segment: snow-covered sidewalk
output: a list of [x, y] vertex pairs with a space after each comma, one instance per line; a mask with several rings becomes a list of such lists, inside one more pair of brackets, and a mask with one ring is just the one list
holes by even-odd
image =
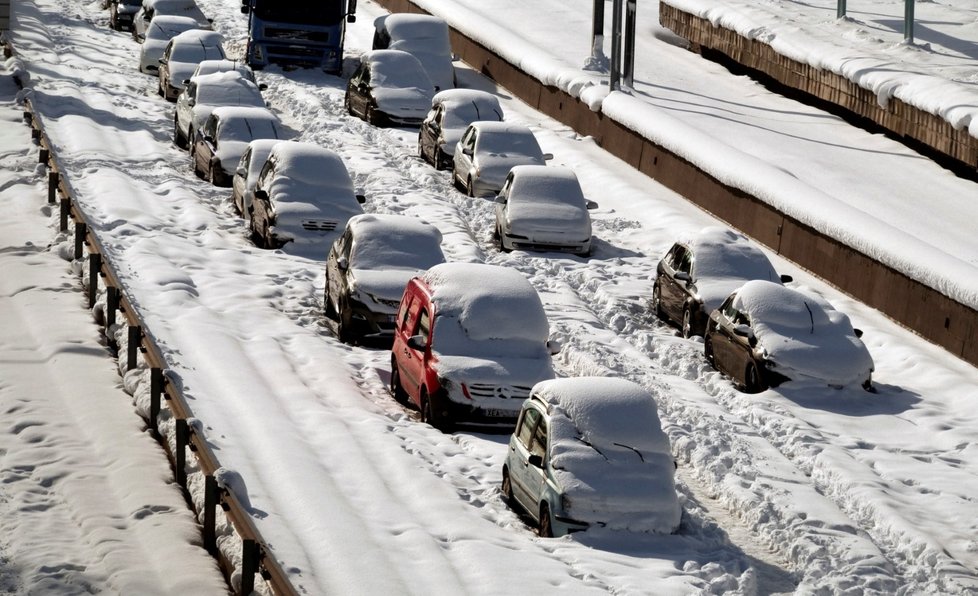
[[223, 594], [228, 590], [214, 560], [200, 545], [200, 531], [173, 477], [165, 455], [134, 411], [130, 397], [122, 391], [112, 356], [99, 341], [99, 331], [86, 308], [78, 277], [64, 256], [69, 247], [56, 232], [57, 216], [46, 203], [46, 171], [37, 161], [37, 149], [14, 101], [17, 89], [9, 73], [0, 64], [0, 195], [4, 216], [0, 221], [0, 462], [0, 593], [82, 593], [106, 591], [118, 594]]

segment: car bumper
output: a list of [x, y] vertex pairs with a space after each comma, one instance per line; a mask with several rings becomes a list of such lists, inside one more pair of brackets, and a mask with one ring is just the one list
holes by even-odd
[[515, 236], [505, 235], [505, 242], [508, 247], [517, 250], [535, 251], [544, 252], [558, 252], [578, 254], [584, 254], [590, 251], [590, 241], [575, 243], [556, 243], [540, 242], [521, 236]]

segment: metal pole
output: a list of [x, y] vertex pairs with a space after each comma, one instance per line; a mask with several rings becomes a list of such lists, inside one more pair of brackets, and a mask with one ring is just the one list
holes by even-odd
[[205, 549], [212, 553], [216, 552], [216, 509], [218, 502], [218, 494], [219, 490], [216, 480], [212, 474], [208, 474], [205, 478], [205, 494], [204, 505], [203, 538]]
[[635, 34], [637, 14], [637, 0], [627, 0], [625, 22], [624, 59], [623, 73], [624, 83], [626, 87], [633, 89], [635, 53]]
[[142, 336], [141, 327], [137, 325], [130, 325], [128, 329], [127, 365], [127, 370], [132, 370], [136, 368], [138, 364], [138, 356], [140, 344]]
[[913, 43], [914, 39], [914, 16], [915, 0], [905, 0], [905, 16], [904, 27], [905, 41], [908, 43]]
[[584, 70], [600, 71], [604, 71], [608, 69], [608, 59], [603, 52], [604, 42], [605, 0], [594, 0], [593, 5], [591, 52], [585, 63]]
[[846, 15], [846, 0], [838, 0], [837, 5], [837, 18], [844, 18]]
[[620, 79], [622, 56], [621, 48], [622, 42], [622, 6], [623, 0], [613, 0], [612, 44], [610, 78], [609, 87], [612, 92], [620, 89]]
[[[158, 434], [158, 419], [161, 409], [161, 396], [164, 390], [164, 377], [162, 369], [157, 367], [152, 367], [150, 378], [151, 382], [150, 397], [150, 425], [155, 435]], [[180, 462], [180, 424], [178, 419], [177, 424], [177, 461]], [[177, 479], [180, 479], [181, 470], [178, 467], [177, 474]]]
[[91, 253], [89, 256], [89, 308], [94, 308], [97, 299], [98, 283], [101, 273], [102, 259], [100, 253]]
[[258, 544], [254, 539], [244, 539], [242, 546], [241, 592], [242, 596], [250, 594], [254, 591], [255, 580], [255, 576], [258, 570], [260, 556]]

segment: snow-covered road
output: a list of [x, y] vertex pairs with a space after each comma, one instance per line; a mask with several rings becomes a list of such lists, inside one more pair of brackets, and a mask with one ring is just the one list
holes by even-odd
[[[561, 126], [502, 94], [508, 118], [532, 125], [545, 150], [577, 171], [587, 195], [602, 205], [594, 214], [597, 241], [592, 259], [498, 252], [491, 243], [492, 202], [464, 197], [452, 188], [448, 174], [434, 170], [416, 158], [415, 131], [373, 128], [344, 114], [342, 79], [314, 72], [271, 69], [260, 74], [270, 104], [300, 136], [340, 152], [367, 198], [367, 211], [411, 214], [439, 226], [449, 260], [504, 264], [524, 273], [542, 295], [554, 335], [565, 347], [556, 361], [561, 375], [600, 374], [628, 377], [652, 390], [677, 457], [684, 518], [680, 535], [660, 537], [593, 531], [558, 540], [539, 539], [503, 504], [498, 487], [506, 437], [462, 432], [443, 436], [392, 400], [387, 390], [390, 353], [340, 345], [322, 315], [323, 261], [253, 248], [229, 201], [229, 193], [194, 178], [186, 154], [171, 145], [173, 107], [155, 95], [154, 81], [136, 71], [136, 44], [126, 35], [109, 30], [98, 2], [44, 0], [19, 7], [14, 42], [32, 77], [33, 99], [78, 196], [181, 384], [223, 464], [242, 476], [257, 525], [300, 589], [312, 593], [502, 593], [520, 581], [519, 592], [744, 593], [801, 590], [965, 593], [978, 587], [978, 549], [974, 494], [978, 485], [978, 421], [972, 404], [978, 396], [978, 372], [777, 258], [778, 270], [794, 275], [798, 288], [823, 294], [861, 326], [876, 363], [877, 394], [794, 383], [757, 395], [743, 395], [706, 365], [699, 341], [682, 340], [648, 313], [647, 303], [657, 258], [679, 233], [715, 223], [710, 217]], [[200, 2], [237, 55], [243, 48], [243, 20], [232, 0]], [[368, 48], [378, 7], [365, 1], [348, 36], [348, 54]], [[462, 85], [489, 88], [479, 75], [465, 70]]]

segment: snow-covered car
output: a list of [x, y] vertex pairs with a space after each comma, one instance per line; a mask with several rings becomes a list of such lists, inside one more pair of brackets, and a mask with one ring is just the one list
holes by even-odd
[[324, 304], [326, 316], [337, 321], [339, 339], [347, 344], [365, 341], [389, 342], [393, 339], [395, 315], [406, 284], [413, 277], [435, 265], [446, 261], [441, 248], [441, 233], [436, 227], [411, 216], [387, 214], [366, 214], [351, 217], [343, 233], [333, 244], [327, 259]]
[[712, 226], [703, 229], [693, 236], [676, 241], [659, 262], [652, 290], [651, 308], [660, 319], [678, 324], [683, 337], [703, 336], [709, 316], [734, 290], [751, 280], [764, 280], [783, 283], [792, 281], [791, 276], [778, 274], [762, 250], [743, 235], [728, 228]]
[[[198, 76], [217, 73], [234, 71], [238, 72], [247, 79], [257, 84], [256, 78], [253, 69], [242, 61], [230, 59], [210, 59], [200, 61], [195, 68], [188, 79], [184, 81], [184, 86], [188, 80]], [[259, 85], [260, 89], [264, 90], [263, 85]]]
[[135, 16], [142, 6], [141, 0], [111, 0], [108, 2], [109, 16], [109, 24], [111, 28], [118, 31], [127, 30], [132, 31], [134, 23]]
[[502, 122], [488, 121], [477, 121], [467, 127], [456, 147], [453, 158], [453, 180], [457, 187], [465, 191], [470, 196], [492, 196], [498, 193], [512, 168], [518, 165], [544, 165], [547, 160], [553, 157], [549, 154], [544, 154], [531, 130], [524, 125]]
[[741, 388], [750, 393], [758, 392], [786, 381], [814, 380], [837, 388], [857, 384], [872, 391], [873, 358], [861, 340], [862, 332], [854, 329], [847, 315], [836, 310], [825, 299], [815, 298], [773, 282], [757, 280], [746, 283], [727, 298], [710, 316], [704, 338], [705, 357], [715, 368], [731, 377]]
[[212, 29], [211, 21], [206, 18], [194, 0], [143, 0], [142, 5], [138, 10], [133, 19], [132, 35], [137, 42], [143, 42], [149, 35], [150, 24], [154, 18], [161, 16], [178, 16], [192, 19], [195, 23], [196, 28], [207, 29]]
[[434, 89], [420, 62], [410, 54], [396, 50], [373, 50], [362, 55], [360, 65], [348, 82], [345, 97], [345, 105], [348, 112], [376, 126], [417, 126], [423, 120], [431, 105]]
[[431, 108], [420, 127], [418, 148], [420, 157], [433, 165], [439, 170], [451, 168], [453, 163], [455, 148], [469, 124], [478, 121], [502, 121], [504, 117], [502, 108], [496, 96], [484, 91], [469, 89], [449, 89], [435, 94], [432, 100]]
[[174, 36], [168, 43], [160, 60], [159, 75], [159, 94], [169, 101], [175, 101], [178, 95], [185, 88], [185, 81], [189, 79], [201, 60], [222, 60], [226, 58], [223, 46], [224, 37], [215, 31], [192, 29]]
[[428, 75], [436, 91], [454, 88], [456, 80], [452, 60], [452, 53], [449, 37], [449, 27], [444, 20], [436, 16], [410, 13], [396, 13], [379, 17], [374, 21], [375, 28], [372, 49], [388, 49], [405, 51], [416, 57]]
[[662, 430], [653, 396], [639, 385], [624, 379], [593, 377], [544, 380], [533, 387], [530, 398], [524, 403], [502, 470], [502, 492], [510, 507], [525, 510], [537, 524], [541, 537], [554, 537], [596, 526], [612, 529], [667, 534], [677, 531], [682, 515], [674, 483], [675, 465], [668, 438]]
[[232, 202], [237, 213], [245, 218], [250, 217], [250, 208], [253, 200], [255, 187], [258, 177], [271, 151], [272, 147], [280, 141], [269, 139], [258, 139], [250, 142], [241, 157], [236, 167], [232, 182]]
[[396, 319], [391, 361], [391, 390], [396, 400], [413, 403], [420, 411], [424, 421], [445, 432], [459, 422], [474, 424], [512, 427], [525, 400], [536, 383], [554, 377], [551, 355], [559, 348], [549, 340], [549, 324], [539, 296], [523, 275], [511, 268], [476, 263], [447, 263], [434, 266], [425, 273], [410, 280], [405, 288]]
[[178, 95], [174, 115], [174, 143], [181, 148], [188, 148], [195, 138], [196, 132], [215, 108], [223, 106], [266, 107], [260, 88], [236, 71], [215, 73], [192, 78], [183, 91]]
[[267, 108], [261, 107], [224, 106], [215, 108], [196, 135], [192, 154], [194, 172], [217, 186], [229, 186], [243, 154], [252, 140], [259, 139], [281, 140], [289, 136], [279, 118]]
[[495, 210], [496, 222], [495, 235], [502, 251], [525, 250], [567, 252], [582, 256], [590, 255], [592, 232], [589, 210], [599, 207], [596, 203], [585, 198], [577, 177], [570, 168], [533, 165], [521, 165], [512, 168], [495, 200]]
[[167, 45], [172, 38], [179, 34], [189, 30], [198, 29], [199, 25], [196, 21], [188, 17], [167, 15], [159, 15], [147, 26], [139, 52], [139, 70], [144, 73], [158, 75], [160, 61]]
[[334, 152], [314, 144], [294, 141], [283, 141], [274, 145], [258, 177], [250, 210], [251, 214], [250, 229], [256, 245], [263, 248], [279, 248], [291, 242], [299, 247], [294, 249], [321, 258], [345, 227], [350, 217], [363, 213], [361, 205], [363, 198], [356, 196], [351, 178], [341, 158]]

